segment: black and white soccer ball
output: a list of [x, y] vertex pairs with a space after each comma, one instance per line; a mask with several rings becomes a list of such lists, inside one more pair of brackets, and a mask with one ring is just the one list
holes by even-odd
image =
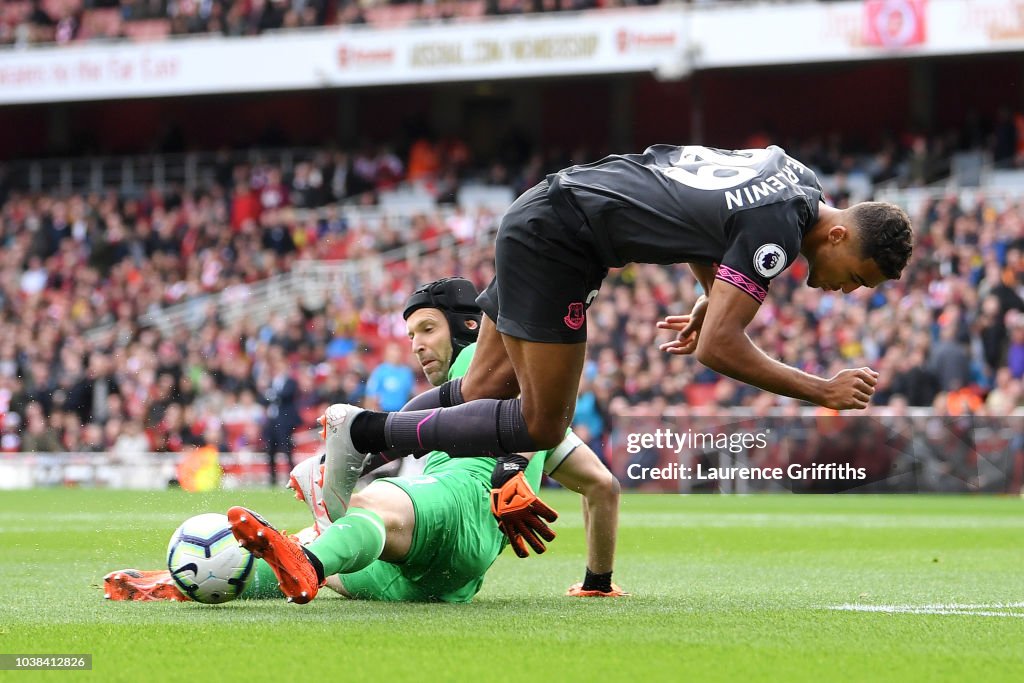
[[254, 558], [249, 551], [239, 546], [231, 531], [226, 514], [207, 513], [191, 517], [181, 524], [171, 537], [168, 547], [167, 562], [171, 576], [180, 591], [190, 598], [201, 603], [216, 604], [233, 600], [241, 594], [253, 576]]

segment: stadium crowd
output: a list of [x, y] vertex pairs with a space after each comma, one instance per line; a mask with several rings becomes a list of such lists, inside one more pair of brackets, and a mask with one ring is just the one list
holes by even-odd
[[658, 4], [660, 0], [441, 0], [437, 2], [389, 2], [385, 0], [8, 0], [0, 6], [0, 44], [71, 43], [86, 40], [127, 38], [135, 40], [150, 40], [185, 34], [219, 34], [230, 37], [256, 35], [267, 31], [319, 26], [364, 24], [387, 26], [469, 19], [473, 17]]
[[[293, 401], [301, 432], [308, 431], [323, 405], [340, 401], [393, 406], [424, 385], [404, 348], [402, 301], [417, 284], [457, 273], [486, 285], [493, 271], [490, 237], [500, 217], [492, 211], [424, 211], [402, 226], [371, 211], [354, 221], [336, 202], [372, 205], [383, 191], [412, 180], [449, 202], [466, 177], [526, 189], [566, 160], [529, 156], [521, 167], [486, 164], [475, 177], [464, 144], [420, 141], [398, 155], [387, 148], [317, 154], [286, 169], [260, 163], [221, 166], [208, 187], [186, 192], [173, 188], [120, 197], [117, 193], [32, 194], [0, 184], [0, 446], [5, 451], [177, 451], [191, 444], [210, 443], [228, 451], [262, 451], [267, 414], [281, 368], [297, 382]], [[971, 202], [954, 193], [925, 202], [913, 217], [919, 234], [915, 257], [901, 281], [845, 296], [806, 288], [801, 261], [777, 278], [749, 333], [768, 354], [810, 372], [828, 376], [842, 368], [868, 364], [882, 373], [875, 406], [931, 406], [940, 414], [1008, 414], [1024, 405], [1024, 210], [1016, 199], [990, 195]], [[611, 416], [624, 412], [709, 411], [736, 406], [765, 410], [793, 403], [719, 377], [690, 359], [659, 353], [654, 322], [666, 314], [685, 312], [700, 292], [687, 267], [632, 266], [613, 271], [590, 311], [590, 355], [580, 392], [576, 425], [595, 444], [609, 433]], [[198, 329], [142, 327], [139, 316], [154, 309], [290, 271], [301, 260], [350, 260], [445, 236], [451, 243], [426, 260], [389, 259], [372, 288], [355, 294], [338, 290], [319, 310], [297, 309], [264, 325], [245, 317], [231, 324], [212, 314]], [[796, 151], [833, 172], [858, 166], [841, 154], [829, 163], [828, 147], [805, 147]], [[398, 383], [369, 379], [386, 356], [388, 372], [406, 378]], [[903, 157], [892, 168], [897, 177], [913, 166]]]

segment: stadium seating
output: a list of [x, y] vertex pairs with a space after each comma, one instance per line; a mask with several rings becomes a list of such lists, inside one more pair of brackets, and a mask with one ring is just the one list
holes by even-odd
[[[232, 189], [136, 187], [105, 175], [97, 181], [122, 188], [124, 196], [91, 194], [87, 187], [97, 179], [68, 168], [56, 175], [71, 182], [60, 191], [9, 185], [0, 212], [0, 236], [9, 246], [0, 265], [0, 414], [17, 415], [8, 443], [19, 449], [29, 432], [24, 413], [43, 409], [47, 427], [67, 451], [82, 449], [78, 423], [137, 422], [153, 450], [186, 448], [214, 433], [223, 449], [261, 452], [258, 405], [255, 421], [228, 414], [244, 388], [256, 389], [269, 347], [281, 346], [306, 391], [302, 399], [303, 426], [296, 433], [296, 454], [314, 453], [318, 442], [308, 426], [325, 404], [337, 400], [360, 400], [365, 381], [386, 343], [405, 339], [400, 313], [404, 295], [422, 282], [459, 272], [484, 286], [492, 271], [492, 236], [502, 209], [523, 187], [485, 185], [487, 168], [463, 170], [459, 186], [447, 190], [464, 208], [437, 205], [432, 182], [394, 186], [403, 161], [353, 187], [318, 191], [292, 187], [295, 165], [329, 157], [305, 151], [239, 160], [226, 176], [242, 181]], [[1022, 403], [1024, 366], [1024, 300], [1024, 215], [1012, 189], [1013, 171], [1002, 171], [994, 190], [951, 193], [923, 188], [885, 191], [910, 206], [919, 234], [918, 254], [899, 283], [845, 297], [805, 288], [800, 263], [778, 278], [749, 333], [771, 355], [820, 376], [865, 363], [883, 372], [875, 405], [935, 406], [935, 410], [1001, 414]], [[583, 391], [593, 393], [606, 438], [616, 414], [669, 410], [781, 410], [792, 402], [756, 392], [704, 370], [691, 359], [667, 358], [658, 352], [652, 320], [681, 310], [699, 294], [687, 267], [634, 266], [612, 271], [591, 311], [590, 374]], [[953, 356], [962, 359], [962, 374], [948, 386], [936, 352], [941, 328], [953, 329]], [[100, 406], [91, 404], [97, 371], [120, 397]], [[166, 424], [162, 416], [174, 404], [190, 413], [186, 433]], [[285, 205], [266, 207], [263, 194], [269, 179], [279, 176]], [[252, 480], [266, 470], [259, 460], [241, 467], [238, 476]], [[240, 196], [251, 199], [248, 220], [232, 221]], [[195, 178], [216, 177], [201, 164], [192, 163]], [[81, 164], [115, 173], [126, 164]], [[102, 446], [113, 448], [117, 432], [109, 430]], [[42, 172], [17, 174], [17, 178], [48, 177]], [[992, 391], [998, 370], [1004, 370], [998, 391]], [[186, 177], [161, 166], [162, 175]], [[332, 171], [317, 169], [326, 181]]]

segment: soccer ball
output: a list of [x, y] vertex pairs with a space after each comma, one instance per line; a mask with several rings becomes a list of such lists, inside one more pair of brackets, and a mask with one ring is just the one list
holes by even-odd
[[181, 524], [171, 537], [168, 547], [167, 563], [171, 576], [182, 593], [195, 601], [211, 604], [223, 603], [237, 598], [243, 591], [253, 576], [254, 558], [249, 551], [239, 546], [231, 531], [226, 514], [208, 513], [192, 517]]

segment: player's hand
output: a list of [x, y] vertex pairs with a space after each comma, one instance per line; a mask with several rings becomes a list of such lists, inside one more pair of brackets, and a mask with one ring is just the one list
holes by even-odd
[[821, 405], [835, 410], [862, 409], [866, 408], [875, 390], [879, 375], [876, 371], [866, 367], [843, 370], [827, 381]]
[[543, 554], [546, 550], [545, 540], [549, 542], [555, 539], [556, 535], [546, 522], [554, 522], [558, 517], [557, 512], [541, 501], [526, 480], [523, 472], [519, 471], [500, 486], [491, 490], [491, 510], [497, 521], [499, 528], [509, 540], [515, 554], [521, 558], [529, 557], [528, 545], [536, 554]]
[[660, 350], [675, 355], [688, 355], [695, 352], [699, 336], [707, 311], [708, 299], [707, 295], [701, 295], [695, 303], [690, 313], [686, 315], [668, 316], [656, 324], [657, 328], [677, 331], [676, 339], [659, 345]]

